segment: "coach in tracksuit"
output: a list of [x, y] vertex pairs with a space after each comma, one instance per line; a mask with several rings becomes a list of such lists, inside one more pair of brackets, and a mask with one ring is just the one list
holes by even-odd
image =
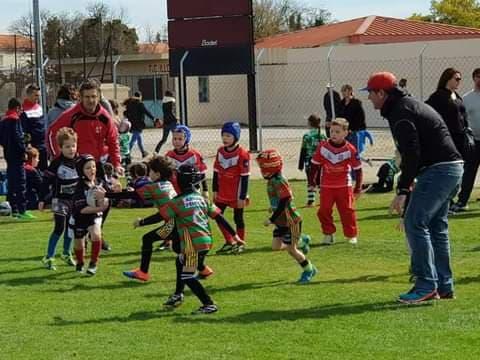
[[40, 95], [40, 89], [37, 85], [33, 84], [26, 87], [26, 97], [23, 103], [23, 112], [20, 116], [23, 130], [31, 146], [35, 147], [39, 152], [39, 162], [38, 169], [44, 171], [48, 165], [48, 160], [46, 146], [45, 144], [46, 118], [43, 113], [43, 110], [39, 103]]
[[[405, 210], [404, 222], [406, 234], [412, 251], [411, 258], [412, 271], [416, 278], [415, 284], [411, 290], [399, 296], [398, 302], [412, 304], [435, 299], [454, 299], [453, 277], [450, 265], [450, 247], [448, 231], [448, 214], [449, 204], [462, 177], [463, 171], [463, 160], [455, 146], [448, 128], [440, 115], [430, 106], [413, 98], [397, 87], [397, 80], [392, 73], [384, 72], [371, 75], [366, 89], [369, 93], [368, 98], [383, 117], [387, 119], [397, 148], [401, 156], [401, 174], [398, 182], [397, 195], [391, 205], [391, 209], [403, 214], [407, 194], [411, 191], [409, 205]], [[417, 182], [411, 190], [415, 178]]]
[[4, 149], [4, 155], [7, 165], [8, 192], [7, 199], [10, 203], [14, 215], [24, 219], [34, 218], [32, 215], [26, 212], [26, 178], [24, 166], [25, 155], [26, 147], [25, 149], [24, 135], [21, 124], [20, 115], [21, 103], [15, 98], [11, 98], [8, 103], [8, 109], [5, 116], [1, 121], [0, 142]]

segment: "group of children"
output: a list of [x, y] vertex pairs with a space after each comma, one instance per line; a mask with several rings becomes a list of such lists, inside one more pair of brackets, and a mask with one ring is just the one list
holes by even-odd
[[[212, 235], [208, 217], [215, 220], [224, 238], [224, 242], [217, 254], [244, 252], [246, 240], [244, 210], [249, 204], [248, 189], [251, 162], [249, 152], [239, 144], [241, 130], [238, 122], [226, 122], [221, 129], [222, 146], [218, 149], [213, 168], [213, 194], [211, 202], [206, 177], [207, 167], [200, 152], [191, 146], [191, 131], [187, 126], [177, 125], [172, 132], [172, 149], [163, 156], [155, 156], [144, 163], [134, 163], [129, 166], [131, 180], [127, 190], [121, 190], [121, 185], [108, 170], [108, 166], [99, 164], [88, 154], [77, 155], [77, 135], [71, 127], [58, 130], [56, 140], [61, 152], [60, 156], [53, 160], [43, 174], [43, 182], [37, 186], [38, 208], [42, 211], [50, 197], [52, 211], [54, 215], [54, 228], [49, 238], [46, 254], [43, 260], [46, 268], [56, 270], [55, 253], [59, 238], [64, 237], [61, 259], [81, 273], [85, 273], [91, 276], [96, 274], [102, 241], [102, 216], [114, 201], [132, 201], [151, 204], [158, 210], [147, 218], [135, 220], [134, 227], [160, 223], [142, 237], [140, 267], [123, 273], [127, 277], [145, 281], [150, 279], [149, 269], [154, 243], [160, 241], [175, 252], [177, 279], [175, 292], [165, 302], [166, 307], [178, 307], [183, 301], [184, 288], [186, 284], [203, 304], [196, 312], [210, 314], [218, 309], [199, 281], [213, 274], [213, 269], [205, 264], [205, 259], [212, 246]], [[307, 206], [314, 206], [316, 189], [320, 188], [320, 205], [317, 215], [321, 225], [325, 244], [333, 243], [336, 230], [332, 218], [333, 205], [338, 206], [344, 234], [350, 243], [356, 244], [358, 233], [353, 200], [358, 197], [362, 188], [361, 163], [356, 148], [347, 141], [348, 123], [345, 119], [332, 120], [329, 140], [320, 131], [320, 117], [313, 115], [308, 118], [311, 129], [303, 138], [300, 167], [307, 171], [308, 187]], [[318, 270], [307, 257], [310, 237], [302, 234], [302, 217], [294, 205], [292, 191], [286, 178], [282, 175], [283, 159], [276, 149], [259, 152], [256, 161], [267, 183], [267, 192], [272, 215], [264, 221], [265, 226], [274, 225], [272, 250], [286, 250], [302, 269], [298, 283], [309, 283]], [[228, 207], [233, 208], [234, 230], [222, 215]], [[118, 121], [120, 137], [129, 132], [128, 120]], [[32, 150], [26, 169], [34, 168], [37, 155]], [[87, 266], [85, 258], [86, 239], [91, 243], [91, 255]], [[130, 162], [129, 154], [125, 154], [125, 162]], [[126, 136], [123, 143], [129, 143]]]

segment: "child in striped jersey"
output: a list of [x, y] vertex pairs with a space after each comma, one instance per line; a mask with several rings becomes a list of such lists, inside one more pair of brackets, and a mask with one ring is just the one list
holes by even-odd
[[[228, 230], [237, 241], [238, 236], [222, 215], [220, 210], [200, 195], [196, 189], [197, 185], [204, 180], [205, 174], [200, 172], [193, 165], [181, 165], [177, 171], [177, 183], [180, 190], [180, 194], [168, 202], [161, 209], [159, 215], [166, 221], [175, 220], [180, 240], [180, 253], [177, 257], [176, 262], [177, 275], [176, 290], [174, 294], [168, 298], [164, 305], [170, 308], [179, 307], [184, 301], [184, 288], [186, 284], [203, 304], [193, 314], [209, 314], [218, 311], [217, 307], [195, 275], [196, 271], [203, 263], [206, 256], [212, 245], [212, 236], [208, 218], [214, 218], [218, 225]], [[137, 220], [133, 226], [142, 226], [148, 224], [151, 218]]]
[[317, 272], [316, 268], [305, 256], [309, 248], [310, 236], [301, 236], [301, 230], [302, 218], [296, 209], [293, 203], [293, 196], [288, 182], [281, 172], [283, 165], [283, 160], [277, 150], [273, 149], [260, 152], [256, 159], [261, 171], [263, 177], [268, 180], [267, 186], [267, 190], [271, 208], [273, 212], [269, 219], [265, 220], [264, 225], [267, 226], [274, 224], [275, 228], [273, 232], [272, 250], [286, 250], [298, 263], [302, 267], [303, 271], [298, 282], [300, 284], [305, 284], [310, 282]]

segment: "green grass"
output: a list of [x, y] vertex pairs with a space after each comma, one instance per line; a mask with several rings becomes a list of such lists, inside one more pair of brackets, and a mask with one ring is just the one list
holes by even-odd
[[[209, 256], [206, 261], [217, 273], [204, 283], [221, 310], [212, 316], [193, 316], [189, 313], [200, 304], [188, 291], [184, 305], [173, 312], [163, 312], [161, 304], [174, 289], [174, 256], [170, 253], [154, 253], [152, 268], [153, 280], [145, 284], [129, 281], [121, 275], [122, 271], [138, 266], [141, 235], [149, 228], [133, 230], [131, 224], [136, 217], [151, 213], [152, 209], [130, 210], [113, 210], [104, 232], [114, 248], [110, 254], [102, 254], [98, 275], [92, 278], [78, 277], [72, 269], [60, 264], [56, 273], [43, 269], [40, 262], [52, 227], [50, 213], [38, 214], [39, 220], [27, 224], [0, 217], [0, 359], [333, 359], [407, 359], [476, 359], [480, 358], [479, 265], [479, 205], [472, 204], [472, 211], [451, 219], [453, 262], [457, 286], [457, 300], [410, 307], [397, 305], [394, 300], [398, 294], [408, 289], [408, 257], [402, 234], [395, 230], [396, 218], [387, 215], [387, 207], [392, 195], [364, 196], [357, 205], [360, 228], [359, 246], [353, 247], [342, 240], [341, 231], [337, 235], [338, 243], [330, 247], [314, 246], [309, 256], [321, 271], [310, 285], [304, 286], [295, 285], [301, 270], [286, 253], [270, 252], [271, 228], [262, 227], [267, 207], [265, 183], [253, 180], [251, 187], [252, 206], [246, 212], [249, 247], [247, 252], [239, 256]], [[316, 246], [322, 240], [314, 209], [302, 209], [304, 232], [311, 234]], [[292, 182], [299, 206], [305, 199], [304, 183]], [[215, 228], [216, 248], [222, 245]]]

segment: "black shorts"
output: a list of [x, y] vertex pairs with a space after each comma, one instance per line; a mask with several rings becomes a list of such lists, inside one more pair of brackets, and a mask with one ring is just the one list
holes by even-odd
[[292, 226], [278, 226], [276, 225], [273, 231], [273, 237], [275, 238], [279, 238], [283, 241], [282, 242], [288, 245], [293, 243], [297, 244], [301, 234], [302, 221], [298, 222], [300, 223], [293, 224]]
[[100, 227], [102, 223], [102, 216], [98, 214], [81, 214], [74, 217], [73, 226], [75, 238], [82, 238], [87, 235], [89, 227], [98, 224]]

